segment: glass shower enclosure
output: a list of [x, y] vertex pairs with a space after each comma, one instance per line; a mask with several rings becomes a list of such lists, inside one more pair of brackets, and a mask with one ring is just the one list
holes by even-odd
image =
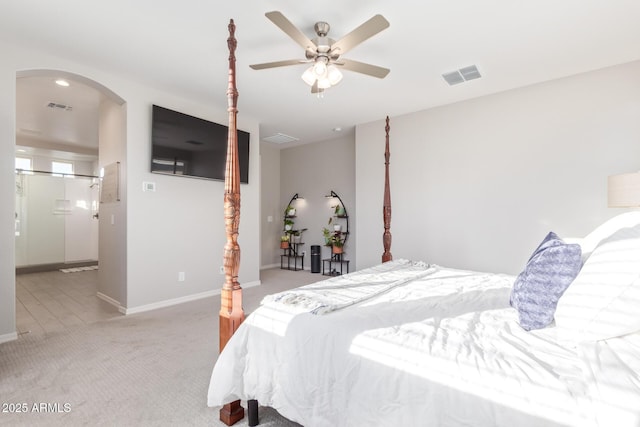
[[15, 178], [15, 231], [16, 267], [68, 264], [98, 260], [98, 219], [99, 197], [99, 178], [77, 175], [64, 175], [17, 170]]

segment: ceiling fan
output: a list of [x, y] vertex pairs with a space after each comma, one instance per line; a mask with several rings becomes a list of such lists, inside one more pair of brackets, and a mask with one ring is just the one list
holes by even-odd
[[327, 22], [317, 22], [314, 27], [317, 37], [310, 39], [296, 27], [279, 11], [271, 11], [264, 15], [288, 35], [305, 50], [305, 60], [294, 59], [249, 65], [252, 69], [256, 70], [300, 64], [312, 64], [303, 74], [302, 78], [311, 88], [312, 93], [321, 93], [326, 89], [339, 83], [343, 79], [339, 68], [364, 74], [379, 78], [383, 78], [389, 73], [389, 69], [361, 62], [341, 58], [341, 56], [359, 44], [385, 29], [391, 24], [381, 15], [376, 15], [371, 18], [337, 41], [327, 37], [330, 27]]

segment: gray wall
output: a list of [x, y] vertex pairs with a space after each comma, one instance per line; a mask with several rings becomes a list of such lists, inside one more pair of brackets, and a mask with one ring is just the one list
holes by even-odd
[[261, 213], [260, 217], [261, 235], [261, 268], [267, 268], [279, 265], [279, 238], [282, 227], [281, 216], [282, 215], [280, 203], [280, 149], [272, 144], [266, 143], [261, 143], [260, 148], [261, 178], [260, 183]]
[[[307, 254], [305, 261], [305, 269], [310, 267], [310, 246], [314, 244], [323, 245], [322, 228], [326, 226], [333, 213], [331, 206], [335, 205], [336, 201], [325, 197], [332, 190], [338, 194], [345, 204], [353, 226], [356, 215], [355, 171], [355, 142], [353, 132], [348, 132], [338, 138], [311, 144], [282, 149], [280, 163], [281, 167], [279, 216], [275, 219], [280, 222], [277, 231], [278, 243], [282, 228], [282, 217], [287, 204], [296, 192], [305, 199], [296, 201], [297, 215], [295, 222], [295, 229], [308, 228], [303, 237]], [[350, 260], [351, 271], [355, 267], [357, 249], [355, 227], [350, 226], [350, 235], [345, 246], [345, 258]], [[329, 248], [322, 246], [323, 258], [329, 257]]]
[[[518, 274], [535, 247], [550, 229], [563, 236], [583, 236], [600, 223], [623, 210], [607, 208], [607, 175], [637, 171], [640, 165], [640, 61], [397, 117], [391, 117], [391, 177], [393, 254], [395, 258], [418, 259], [451, 267]], [[376, 215], [359, 215], [357, 219], [358, 269], [379, 263], [382, 250], [382, 218], [381, 213], [383, 182], [384, 120], [356, 126], [356, 183], [358, 212], [372, 212]]]

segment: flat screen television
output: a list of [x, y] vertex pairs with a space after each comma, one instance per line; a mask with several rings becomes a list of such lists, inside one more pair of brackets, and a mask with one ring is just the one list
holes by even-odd
[[[225, 173], [228, 131], [228, 126], [216, 123], [158, 106], [153, 104], [152, 119], [152, 143], [151, 172], [156, 173], [220, 180], [224, 180]], [[239, 158], [240, 180], [243, 184], [248, 182], [250, 133], [238, 129], [237, 134]]]

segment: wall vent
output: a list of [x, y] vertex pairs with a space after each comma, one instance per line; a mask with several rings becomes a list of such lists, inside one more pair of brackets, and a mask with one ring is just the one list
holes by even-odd
[[268, 137], [263, 138], [263, 141], [265, 141], [279, 144], [291, 142], [299, 140], [299, 138], [297, 138], [287, 135], [281, 133], [277, 133], [273, 135]]

